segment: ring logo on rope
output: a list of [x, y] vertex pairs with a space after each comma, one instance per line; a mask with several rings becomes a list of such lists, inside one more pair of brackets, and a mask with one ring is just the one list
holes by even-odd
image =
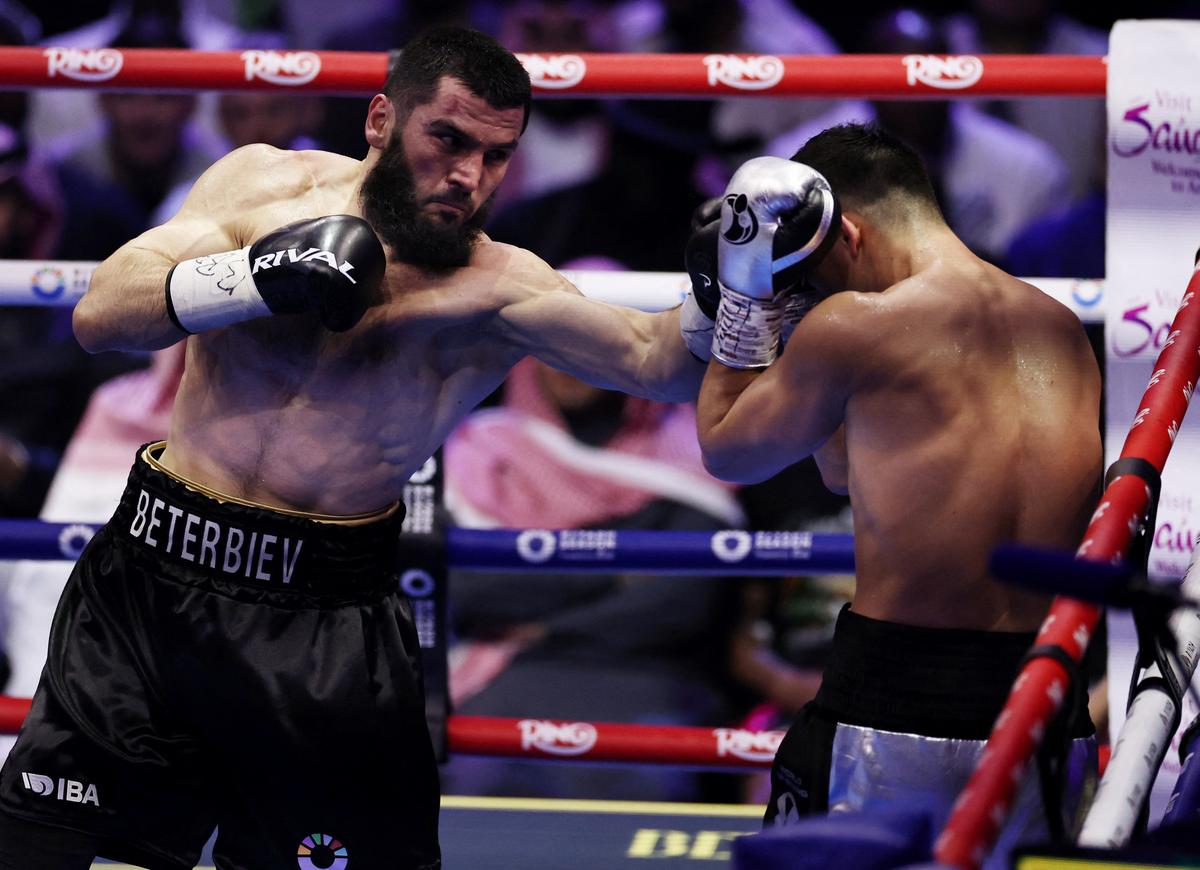
[[516, 539], [516, 549], [521, 558], [527, 562], [536, 564], [548, 561], [554, 554], [556, 550], [556, 537], [551, 531], [534, 529], [522, 531]]
[[435, 582], [429, 573], [421, 569], [409, 569], [402, 574], [399, 582], [402, 590], [407, 596], [414, 598], [427, 598], [434, 593], [436, 586]]
[[66, 287], [66, 276], [60, 269], [48, 266], [36, 270], [33, 274], [31, 282], [31, 290], [35, 296], [48, 300], [56, 299], [64, 294]]
[[88, 543], [95, 534], [95, 528], [80, 524], [73, 524], [63, 528], [58, 537], [58, 543], [61, 553], [65, 558], [73, 560], [79, 557]]
[[764, 90], [772, 88], [781, 81], [785, 70], [784, 62], [778, 57], [770, 55], [750, 56], [711, 54], [704, 57], [703, 62], [706, 67], [709, 87], [721, 84], [740, 90]]
[[560, 724], [546, 720], [525, 719], [517, 722], [521, 735], [521, 750], [533, 749], [557, 756], [575, 756], [585, 754], [594, 747], [598, 736], [595, 726], [589, 723], [581, 722]]
[[717, 740], [717, 756], [722, 758], [731, 756], [753, 762], [768, 762], [773, 759], [784, 736], [784, 732], [776, 731], [757, 732], [740, 729], [717, 728], [712, 731]]
[[979, 81], [984, 71], [984, 65], [981, 58], [971, 55], [949, 55], [944, 57], [935, 55], [905, 55], [902, 60], [907, 72], [907, 85], [913, 86], [919, 83], [934, 88], [946, 90], [957, 90], [971, 87]]
[[740, 562], [748, 556], [752, 550], [753, 538], [749, 532], [737, 530], [723, 530], [713, 534], [711, 541], [711, 550], [716, 557], [723, 562], [730, 563]]
[[320, 57], [312, 52], [286, 52], [282, 53], [270, 50], [248, 50], [241, 53], [240, 57], [244, 63], [245, 81], [252, 81], [256, 78], [278, 85], [287, 86], [299, 86], [309, 83], [319, 74], [321, 67]]
[[577, 85], [584, 79], [587, 70], [586, 61], [580, 56], [571, 54], [555, 55], [546, 55], [517, 53], [516, 57], [528, 72], [532, 87], [555, 90], [567, 89]]
[[61, 47], [51, 47], [42, 52], [48, 62], [48, 77], [53, 78], [58, 75], [78, 81], [93, 82], [105, 81], [113, 78], [122, 70], [124, 58], [119, 50], [110, 48], [94, 49], [80, 49]]

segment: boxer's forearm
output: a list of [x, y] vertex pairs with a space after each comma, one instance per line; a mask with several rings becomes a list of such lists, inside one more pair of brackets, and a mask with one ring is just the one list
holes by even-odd
[[753, 452], [748, 450], [749, 442], [748, 435], [738, 417], [732, 413], [739, 398], [761, 373], [759, 369], [734, 369], [714, 360], [710, 362], [701, 386], [697, 408], [697, 429], [704, 462], [709, 471], [716, 477], [729, 480], [741, 480], [747, 470], [743, 465], [755, 463]]
[[174, 263], [158, 251], [140, 246], [137, 238], [117, 251], [95, 270], [87, 292], [76, 306], [73, 315], [73, 326], [76, 337], [82, 347], [92, 353], [108, 350], [154, 350], [164, 348], [182, 339], [186, 334], [171, 322], [166, 309], [165, 281]]

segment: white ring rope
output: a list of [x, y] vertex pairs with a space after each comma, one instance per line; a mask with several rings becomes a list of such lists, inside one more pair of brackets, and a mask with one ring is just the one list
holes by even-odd
[[[0, 260], [0, 305], [52, 305], [73, 306], [84, 293], [98, 263], [85, 261]], [[561, 274], [573, 283], [584, 295], [606, 302], [649, 311], [664, 310], [680, 304], [690, 287], [687, 273], [589, 270], [562, 270]], [[1086, 323], [1102, 323], [1104, 319], [1104, 281], [1062, 278], [1025, 278], [1073, 311]]]

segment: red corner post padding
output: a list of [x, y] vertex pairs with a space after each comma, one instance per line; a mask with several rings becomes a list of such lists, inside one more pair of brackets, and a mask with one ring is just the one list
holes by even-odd
[[31, 699], [0, 695], [0, 734], [14, 734], [19, 731], [23, 722], [29, 711], [31, 704]]
[[[1061, 704], [1067, 690], [1067, 673], [1060, 663], [1045, 657], [1031, 660], [1019, 673], [1005, 706], [997, 720], [984, 753], [935, 846], [935, 856], [940, 863], [971, 870], [980, 866], [1008, 814], [1015, 789], [1049, 722]], [[1121, 458], [1140, 458], [1161, 473], [1200, 374], [1200, 270], [1194, 271], [1121, 453]], [[1076, 553], [1076, 557], [1105, 563], [1123, 559], [1153, 497], [1142, 478], [1128, 473], [1111, 481]], [[1057, 598], [1040, 630], [1035, 644], [1059, 646], [1079, 663], [1100, 616], [1100, 609], [1069, 599]]]

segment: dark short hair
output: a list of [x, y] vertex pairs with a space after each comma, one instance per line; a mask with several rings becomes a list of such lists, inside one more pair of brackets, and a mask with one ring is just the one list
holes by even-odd
[[427, 29], [405, 44], [389, 70], [383, 91], [407, 115], [414, 107], [432, 102], [442, 78], [448, 76], [458, 79], [474, 94], [496, 109], [524, 108], [522, 133], [527, 125], [532, 99], [529, 75], [515, 55], [488, 35], [469, 28], [446, 26]]
[[940, 211], [929, 176], [919, 155], [899, 138], [874, 124], [844, 124], [827, 129], [811, 138], [791, 159], [809, 166], [824, 175], [844, 208], [864, 208], [898, 194], [921, 206], [929, 207], [940, 216]]

